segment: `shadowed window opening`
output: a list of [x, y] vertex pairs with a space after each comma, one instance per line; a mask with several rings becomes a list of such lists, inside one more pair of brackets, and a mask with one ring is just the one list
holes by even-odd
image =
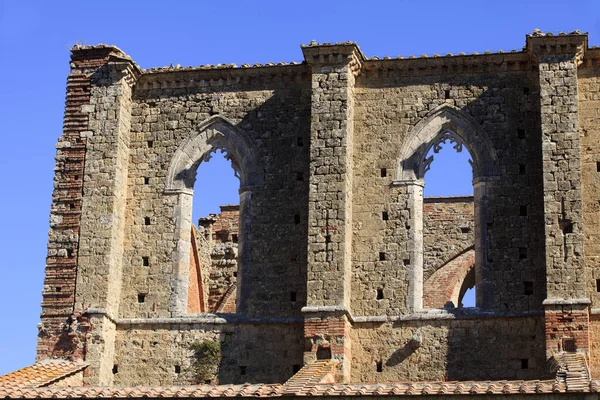
[[150, 217], [144, 217], [144, 225], [150, 225], [151, 223]]
[[180, 374], [181, 372], [181, 366], [179, 365], [175, 365], [174, 368], [174, 370], [176, 374]]
[[385, 168], [381, 168], [380, 172], [380, 176], [383, 177], [387, 177], [387, 169]]
[[376, 299], [378, 300], [382, 300], [384, 297], [383, 293], [383, 289], [379, 288], [378, 287], [377, 292]]
[[519, 139], [524, 139], [525, 137], [525, 130], [523, 129], [519, 129], [518, 128], [517, 133]]
[[600, 279], [596, 279], [596, 291], [599, 292], [600, 292]]
[[384, 252], [380, 252], [379, 255], [379, 261], [385, 261], [386, 259], [386, 253]]
[[529, 367], [528, 359], [521, 359], [521, 369], [528, 369]]
[[138, 294], [137, 299], [139, 304], [140, 303], [144, 303], [145, 301], [145, 299], [146, 295], [144, 294]]
[[562, 347], [563, 351], [568, 352], [576, 352], [577, 350], [576, 343], [575, 345], [575, 340], [572, 338], [563, 338], [562, 343]]
[[528, 214], [527, 206], [525, 205], [521, 205], [519, 209], [520, 216], [527, 216]]
[[297, 172], [296, 175], [296, 180], [299, 181], [304, 181], [304, 177], [303, 172]]
[[302, 147], [304, 146], [304, 142], [303, 137], [297, 137], [297, 145], [298, 147]]
[[318, 360], [324, 360], [331, 359], [332, 355], [330, 347], [327, 347], [319, 346], [316, 353], [317, 359]]
[[301, 367], [299, 364], [294, 364], [292, 367], [293, 374], [295, 374], [300, 371]]
[[147, 141], [147, 147], [149, 148], [153, 148], [153, 141]]
[[526, 174], [526, 165], [524, 164], [519, 164], [519, 174], [523, 175]]
[[295, 214], [294, 217], [294, 222], [296, 225], [300, 224], [301, 221], [300, 216], [299, 214]]
[[293, 292], [290, 292], [290, 297], [289, 295], [290, 301], [291, 302], [296, 302], [297, 300], [297, 293], [295, 291], [291, 291]]
[[523, 94], [525, 95], [529, 95], [529, 88], [527, 87], [523, 87]]
[[240, 210], [239, 180], [235, 162], [225, 151], [218, 149], [209, 154], [205, 154], [197, 169], [192, 204], [192, 245], [190, 249], [190, 264], [188, 294], [188, 312], [204, 312], [235, 313], [237, 309], [237, 280], [239, 266], [238, 249], [243, 239], [239, 232]]
[[240, 371], [240, 375], [246, 375], [247, 366], [246, 368], [246, 366], [241, 366], [239, 367]]
[[378, 360], [380, 361], [376, 361], [376, 371], [378, 372], [382, 372], [382, 365], [383, 367], [382, 361]]
[[389, 216], [387, 211], [383, 211], [382, 214], [382, 220], [387, 221], [389, 218]]
[[118, 365], [116, 364], [114, 364], [112, 369], [112, 373], [115, 374], [119, 373], [118, 372]]
[[523, 247], [520, 247], [519, 250], [519, 259], [527, 259], [527, 248]]
[[527, 295], [532, 295], [534, 290], [533, 282], [531, 281], [525, 281], [523, 282], [524, 286], [524, 294]]
[[147, 256], [143, 256], [142, 259], [142, 265], [145, 266], [149, 266], [149, 257]]
[[150, 183], [150, 178], [148, 177], [144, 177], [144, 184], [147, 185]]

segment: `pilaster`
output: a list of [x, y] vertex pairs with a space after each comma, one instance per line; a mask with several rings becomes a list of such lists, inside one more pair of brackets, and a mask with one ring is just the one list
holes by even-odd
[[307, 310], [320, 310], [318, 314], [306, 313], [305, 336], [314, 344], [308, 352], [317, 352], [315, 343], [320, 341], [335, 342], [329, 349], [331, 357], [340, 360], [339, 369], [342, 380], [347, 381], [349, 377], [349, 324], [343, 311], [340, 315], [340, 310], [348, 310], [350, 302], [352, 223], [352, 199], [353, 173], [352, 168], [353, 146], [353, 94], [355, 79], [365, 58], [355, 43], [321, 44], [313, 43], [301, 47], [306, 61], [312, 72], [309, 209], [308, 220], [309, 226], [308, 251]]
[[107, 52], [106, 62], [88, 74], [91, 83], [90, 94], [90, 104], [85, 109], [89, 119], [87, 130], [83, 133], [87, 139], [82, 188], [84, 195], [82, 200], [77, 272], [77, 290], [75, 294], [75, 308], [89, 314], [92, 328], [87, 337], [86, 359], [90, 365], [87, 372], [86, 384], [97, 385], [111, 385], [115, 332], [114, 319], [118, 314], [121, 286], [121, 269], [124, 240], [125, 204], [126, 200], [132, 87], [140, 73], [139, 68], [119, 49], [107, 46], [73, 48], [73, 56], [84, 60], [99, 50]]
[[582, 203], [580, 141], [578, 121], [578, 93], [577, 70], [587, 46], [587, 35], [576, 32], [566, 35], [553, 36], [536, 31], [527, 37], [527, 51], [538, 66], [539, 73], [542, 146], [545, 235], [546, 287], [548, 297], [544, 302], [546, 321], [546, 353], [548, 358], [561, 351], [577, 351], [589, 353], [589, 323], [588, 304], [585, 289], [583, 216]]

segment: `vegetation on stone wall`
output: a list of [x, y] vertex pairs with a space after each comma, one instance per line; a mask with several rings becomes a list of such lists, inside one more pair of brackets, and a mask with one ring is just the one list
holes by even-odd
[[208, 339], [205, 339], [201, 341], [195, 341], [190, 346], [190, 350], [193, 351], [191, 367], [194, 373], [195, 378], [198, 383], [202, 383], [210, 381], [212, 384], [216, 379], [218, 374], [220, 359], [221, 361], [221, 347], [219, 342]]

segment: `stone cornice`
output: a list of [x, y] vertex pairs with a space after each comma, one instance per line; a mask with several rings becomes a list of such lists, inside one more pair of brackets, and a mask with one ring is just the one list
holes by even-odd
[[534, 30], [534, 33], [526, 35], [526, 50], [532, 59], [539, 63], [541, 57], [553, 55], [575, 55], [578, 65], [582, 63], [585, 52], [588, 46], [588, 37], [587, 33], [582, 33], [578, 31], [574, 31], [568, 34], [562, 32], [558, 35], [554, 35], [550, 33], [545, 34], [538, 30]]
[[361, 68], [366, 58], [356, 43], [352, 42], [335, 43], [333, 44], [327, 43], [319, 44], [314, 41], [307, 45], [300, 45], [306, 62], [309, 66], [340, 65], [348, 65], [351, 71], [355, 76], [359, 74]]

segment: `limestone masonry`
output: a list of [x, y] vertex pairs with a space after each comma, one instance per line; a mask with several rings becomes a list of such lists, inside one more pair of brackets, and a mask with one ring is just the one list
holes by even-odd
[[[70, 397], [121, 396], [110, 387], [202, 385], [198, 390], [163, 392], [162, 397], [235, 396], [324, 396], [430, 394], [517, 394], [543, 397], [562, 392], [596, 392], [600, 383], [600, 327], [600, 49], [589, 48], [587, 33], [544, 34], [537, 30], [530, 34], [522, 51], [401, 58], [366, 58], [355, 42], [302, 45], [304, 62], [141, 69], [116, 46], [77, 46], [72, 49], [63, 134], [58, 141], [48, 249], [37, 357], [40, 363], [56, 359], [64, 376], [77, 376], [69, 386], [100, 386], [107, 392], [68, 392]], [[239, 204], [221, 206], [221, 212], [193, 222], [191, 214], [193, 195], [219, 189], [196, 182], [196, 173], [217, 149], [225, 152], [239, 179]], [[423, 198], [425, 172], [435, 165], [435, 153], [444, 142], [472, 155], [473, 197]], [[199, 349], [216, 345], [219, 358], [210, 375], [198, 374]], [[476, 308], [462, 307], [465, 290], [476, 288]], [[158, 393], [127, 391], [129, 397], [158, 397]], [[51, 396], [30, 390], [4, 396]]]

